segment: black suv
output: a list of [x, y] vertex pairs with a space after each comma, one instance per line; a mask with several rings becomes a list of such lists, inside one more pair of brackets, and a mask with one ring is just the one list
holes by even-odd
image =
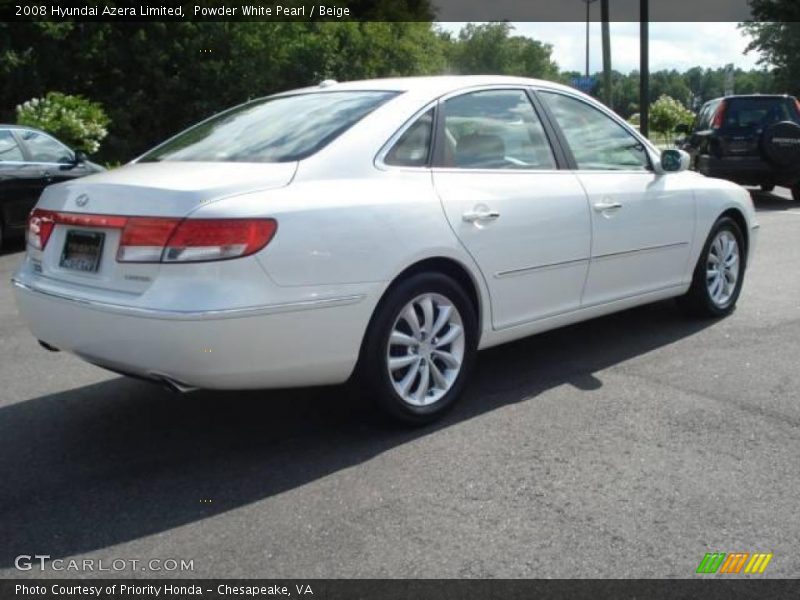
[[28, 215], [38, 200], [42, 191], [47, 185], [83, 176], [104, 170], [102, 166], [89, 162], [82, 152], [72, 150], [56, 139], [44, 132], [25, 126], [0, 124], [0, 247], [2, 247], [4, 237], [24, 232]]
[[692, 156], [691, 167], [708, 176], [726, 179], [744, 185], [760, 185], [764, 191], [771, 191], [776, 184], [791, 188], [794, 200], [800, 202], [800, 102], [790, 95], [738, 95], [711, 100], [701, 107], [691, 132], [686, 128], [679, 132], [689, 134], [677, 143]]

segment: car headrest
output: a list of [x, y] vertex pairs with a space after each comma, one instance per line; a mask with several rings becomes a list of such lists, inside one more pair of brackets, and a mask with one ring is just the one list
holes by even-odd
[[486, 134], [469, 134], [461, 137], [458, 141], [455, 153], [455, 161], [457, 166], [462, 167], [475, 167], [495, 165], [503, 162], [505, 155], [505, 145], [502, 138], [498, 135]]

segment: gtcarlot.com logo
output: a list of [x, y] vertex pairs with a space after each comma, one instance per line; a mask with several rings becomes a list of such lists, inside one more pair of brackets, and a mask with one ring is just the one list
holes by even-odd
[[39, 571], [77, 572], [100, 571], [104, 572], [125, 571], [129, 570], [136, 571], [171, 572], [182, 571], [194, 571], [194, 560], [167, 558], [135, 559], [114, 558], [110, 559], [51, 559], [51, 555], [20, 555], [15, 558], [15, 568], [20, 571], [41, 570]]
[[766, 569], [773, 556], [773, 553], [730, 553], [716, 552], [714, 553], [706, 553], [700, 564], [697, 568], [696, 573], [701, 574], [762, 574]]

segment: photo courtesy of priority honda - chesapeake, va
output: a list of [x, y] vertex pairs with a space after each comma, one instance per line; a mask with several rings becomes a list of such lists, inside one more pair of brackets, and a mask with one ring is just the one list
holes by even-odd
[[390, 79], [339, 83], [333, 81], [252, 101], [219, 114], [170, 139], [122, 168], [46, 187], [28, 222], [26, 257], [12, 279], [20, 311], [43, 347], [67, 351], [114, 372], [155, 380], [177, 389], [251, 389], [343, 383], [352, 377], [378, 407], [396, 419], [419, 424], [441, 415], [461, 395], [478, 350], [600, 315], [672, 297], [694, 316], [723, 317], [734, 309], [755, 244], [758, 226], [749, 192], [735, 184], [688, 171], [689, 157], [683, 150], [659, 150], [605, 106], [575, 90], [546, 81], [497, 76]]

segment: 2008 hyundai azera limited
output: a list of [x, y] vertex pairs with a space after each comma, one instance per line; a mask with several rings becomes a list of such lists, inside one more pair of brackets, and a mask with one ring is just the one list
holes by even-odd
[[695, 314], [720, 317], [734, 310], [757, 231], [753, 204], [744, 188], [687, 171], [688, 155], [678, 150], [660, 151], [603, 105], [570, 88], [543, 81], [509, 77], [481, 76], [392, 79], [324, 84], [249, 102], [197, 124], [120, 169], [48, 187], [30, 217], [26, 258], [13, 279], [20, 311], [45, 347], [70, 351], [87, 361], [120, 373], [158, 380], [175, 388], [246, 389], [341, 383], [357, 373], [359, 385], [391, 417], [421, 423], [441, 414], [462, 393], [477, 350], [585, 319], [674, 296]]

